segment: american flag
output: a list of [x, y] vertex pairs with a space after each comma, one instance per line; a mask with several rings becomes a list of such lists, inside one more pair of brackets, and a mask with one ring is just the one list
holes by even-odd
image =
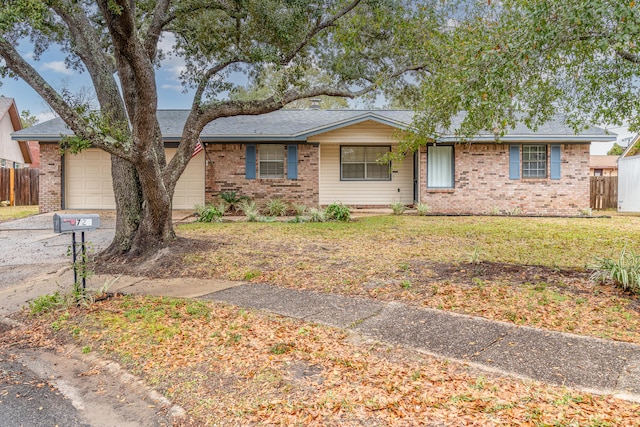
[[204, 150], [204, 148], [202, 143], [199, 139], [191, 157], [193, 158], [194, 157], [199, 153]]

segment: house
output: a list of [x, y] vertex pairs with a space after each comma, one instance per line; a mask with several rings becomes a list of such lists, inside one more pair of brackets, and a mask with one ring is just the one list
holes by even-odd
[[[398, 202], [408, 205], [418, 202], [428, 204], [433, 212], [450, 214], [519, 213], [533, 215], [574, 215], [581, 209], [589, 206], [589, 150], [592, 141], [613, 141], [615, 137], [596, 127], [589, 128], [577, 135], [558, 120], [549, 122], [534, 131], [521, 124], [498, 142], [492, 133], [480, 134], [470, 143], [460, 143], [454, 136], [444, 137], [422, 148], [412, 156], [390, 166], [376, 162], [385, 153], [396, 150], [402, 132], [410, 131], [413, 113], [409, 111], [369, 110], [312, 110], [282, 110], [262, 115], [221, 118], [207, 125], [200, 136], [206, 149], [193, 158], [177, 185], [172, 206], [177, 209], [192, 209], [195, 205], [214, 201], [221, 192], [234, 191], [260, 202], [277, 197], [291, 202], [310, 206], [325, 205], [339, 201], [351, 206], [382, 207]], [[60, 155], [58, 143], [62, 136], [71, 134], [59, 118], [13, 133], [16, 141], [35, 140], [40, 142], [41, 154], [40, 207], [42, 212], [64, 209], [111, 209], [115, 206], [111, 184], [109, 155], [97, 149], [88, 149], [77, 155]], [[188, 111], [178, 110], [160, 110], [158, 117], [165, 141], [168, 158], [174, 154]]]
[[31, 153], [29, 145], [29, 141], [18, 141], [12, 140], [11, 134], [22, 129], [19, 113], [14, 99], [0, 96], [0, 168], [22, 168], [32, 162]]
[[625, 213], [640, 213], [640, 192], [638, 189], [638, 183], [640, 183], [640, 133], [631, 141], [618, 160], [618, 211]]
[[590, 155], [590, 176], [617, 176], [618, 172], [618, 166], [617, 161], [620, 156], [614, 155]]

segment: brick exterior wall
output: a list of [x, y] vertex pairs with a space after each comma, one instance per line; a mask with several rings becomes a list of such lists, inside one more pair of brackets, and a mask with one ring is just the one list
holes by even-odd
[[[272, 198], [280, 198], [288, 202], [310, 206], [317, 206], [319, 202], [319, 146], [315, 144], [298, 144], [298, 179], [294, 180], [287, 179], [287, 151], [285, 142], [284, 179], [259, 179], [259, 173], [256, 173], [256, 179], [248, 180], [245, 176], [245, 171], [246, 148], [245, 144], [206, 144], [206, 154], [205, 202], [212, 203], [217, 201], [217, 196], [222, 192], [234, 191], [241, 196], [248, 196], [259, 205]], [[258, 171], [259, 156], [259, 143], [257, 148], [256, 171]]]
[[60, 146], [56, 143], [40, 143], [40, 150], [39, 197], [39, 209], [40, 213], [45, 213], [60, 210], [62, 206], [62, 193], [61, 189], [62, 177], [62, 158], [60, 154]]
[[[459, 144], [454, 147], [455, 167], [454, 175], [455, 183], [453, 189], [428, 189], [426, 179], [427, 155], [424, 147], [420, 153], [420, 201], [432, 207], [433, 213], [462, 214], [481, 214], [518, 212], [524, 215], [555, 215], [568, 216], [577, 215], [579, 210], [590, 206], [589, 193], [590, 187], [589, 174], [590, 144], [561, 144], [561, 180], [541, 179], [509, 179], [509, 144]], [[550, 169], [549, 149], [547, 145], [547, 177]]]
[[[555, 215], [570, 216], [578, 214], [579, 210], [589, 206], [589, 172], [590, 144], [561, 144], [561, 179], [509, 179], [509, 144], [470, 144], [459, 144], [454, 147], [455, 167], [455, 187], [451, 189], [428, 189], [426, 179], [427, 156], [425, 147], [420, 151], [420, 201], [429, 205], [434, 213], [455, 214], [482, 214], [518, 212], [525, 215]], [[287, 169], [286, 149], [284, 164], [285, 179], [260, 179], [246, 180], [245, 175], [245, 144], [206, 144], [205, 202], [215, 202], [221, 192], [232, 191], [250, 197], [260, 205], [269, 199], [278, 197], [288, 202], [316, 206], [319, 202], [319, 146], [315, 144], [298, 144], [298, 180], [286, 179]], [[43, 143], [40, 147], [41, 164], [39, 185], [40, 213], [59, 210], [62, 206], [62, 162], [58, 144]], [[547, 175], [550, 169], [548, 148], [547, 153]], [[260, 158], [258, 145], [257, 163]]]

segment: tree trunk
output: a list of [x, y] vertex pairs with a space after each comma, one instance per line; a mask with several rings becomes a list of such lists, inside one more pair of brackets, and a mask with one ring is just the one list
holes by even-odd
[[111, 155], [111, 167], [113, 188], [116, 202], [116, 226], [114, 238], [110, 246], [103, 251], [100, 255], [102, 258], [106, 259], [125, 254], [131, 250], [135, 234], [137, 233], [142, 215], [142, 193], [137, 171], [132, 163], [116, 156]]
[[168, 245], [175, 239], [175, 233], [172, 224], [172, 201], [175, 183], [170, 183], [166, 185], [163, 176], [163, 171], [166, 166], [163, 141], [158, 133], [158, 142], [151, 144], [149, 153], [141, 157], [140, 161], [135, 164], [140, 180], [143, 201], [140, 221], [131, 246], [130, 254], [134, 256], [152, 254], [159, 249]]

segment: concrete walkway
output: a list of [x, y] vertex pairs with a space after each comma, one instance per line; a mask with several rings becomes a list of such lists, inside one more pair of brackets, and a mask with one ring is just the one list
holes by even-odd
[[152, 280], [143, 278], [121, 277], [109, 290], [123, 293], [161, 295], [219, 301], [243, 307], [264, 310], [287, 316], [337, 327], [386, 343], [404, 345], [435, 356], [469, 363], [484, 369], [602, 394], [611, 394], [624, 399], [640, 402], [640, 346], [636, 345], [526, 327], [431, 309], [418, 308], [395, 302], [386, 302], [306, 291], [301, 291], [262, 284], [195, 279]]

